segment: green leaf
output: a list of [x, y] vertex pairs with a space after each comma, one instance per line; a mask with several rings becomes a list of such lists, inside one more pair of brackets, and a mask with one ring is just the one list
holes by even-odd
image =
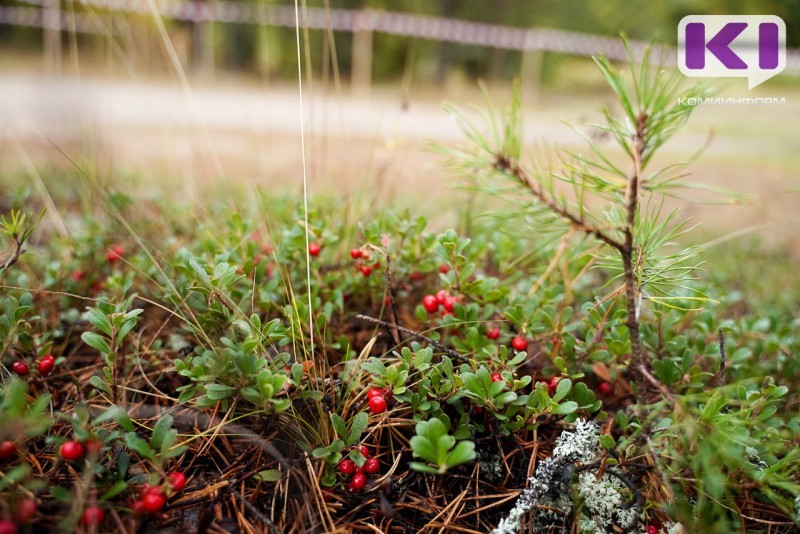
[[605, 434], [600, 436], [599, 440], [602, 447], [608, 450], [615, 449], [616, 443], [612, 436]]
[[349, 446], [356, 444], [361, 438], [362, 433], [369, 426], [369, 415], [363, 411], [354, 416], [350, 424], [350, 430], [345, 443]]
[[113, 330], [111, 323], [105, 314], [104, 314], [99, 308], [90, 308], [86, 313], [87, 320], [97, 329], [101, 331], [111, 338]]
[[27, 478], [30, 472], [30, 467], [27, 463], [23, 463], [4, 472], [2, 478], [0, 478], [0, 491], [6, 490], [7, 488], [11, 487], [20, 482], [24, 479]]
[[92, 386], [108, 395], [111, 395], [111, 390], [109, 386], [101, 376], [94, 375], [89, 378], [89, 382]]
[[112, 352], [107, 342], [103, 337], [98, 334], [94, 332], [84, 332], [81, 336], [82, 340], [88, 345], [94, 348], [103, 354], [109, 354]]
[[128, 485], [125, 481], [119, 480], [101, 496], [99, 500], [104, 501], [110, 500], [123, 492], [127, 489]]
[[333, 453], [339, 452], [344, 448], [345, 444], [343, 440], [337, 438], [332, 444], [327, 447], [317, 448], [312, 451], [312, 456], [316, 458], [324, 458], [328, 456]]
[[49, 489], [52, 496], [58, 501], [64, 503], [70, 503], [73, 499], [72, 495], [68, 489], [58, 486], [51, 486]]
[[447, 467], [453, 467], [472, 461], [476, 458], [475, 445], [472, 441], [460, 441], [448, 456], [446, 461]]
[[572, 387], [572, 382], [568, 379], [563, 379], [558, 382], [553, 398], [554, 402], [560, 402], [568, 394]]
[[434, 474], [439, 474], [439, 470], [425, 464], [417, 462], [410, 462], [408, 466], [416, 471], [425, 473]]
[[268, 470], [261, 471], [253, 477], [257, 479], [266, 482], [276, 482], [280, 480], [283, 474], [278, 470], [272, 469]]
[[517, 393], [510, 391], [503, 393], [495, 398], [495, 402], [500, 406], [514, 402], [517, 398]]
[[436, 463], [438, 459], [438, 456], [436, 448], [433, 442], [426, 437], [417, 435], [411, 438], [410, 442], [414, 457], [418, 457], [426, 460], [432, 463]]
[[160, 449], [164, 440], [172, 426], [173, 418], [171, 415], [166, 414], [166, 415], [161, 416], [155, 425], [153, 430], [150, 445], [151, 443], [152, 448], [156, 450]]
[[126, 447], [132, 451], [138, 454], [140, 457], [152, 460], [156, 460], [156, 455], [148, 443], [134, 432], [129, 432], [125, 434]]
[[330, 416], [334, 429], [338, 437], [343, 438], [347, 436], [345, 421], [339, 415], [335, 413], [331, 413]]
[[567, 401], [562, 403], [556, 407], [553, 411], [554, 414], [566, 415], [575, 412], [579, 407], [577, 403], [573, 401]]

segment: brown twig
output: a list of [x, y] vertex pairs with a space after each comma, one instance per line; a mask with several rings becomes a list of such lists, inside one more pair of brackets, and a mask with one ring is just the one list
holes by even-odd
[[15, 249], [11, 256], [0, 266], [0, 279], [5, 275], [6, 271], [18, 261], [20, 257], [25, 251], [23, 247], [24, 242], [19, 235], [14, 235], [14, 241]]
[[463, 358], [461, 354], [447, 346], [425, 335], [410, 329], [397, 325], [393, 325], [385, 321], [362, 314], [356, 314], [355, 318], [357, 319], [369, 321], [382, 326], [394, 328], [416, 338], [423, 340], [455, 358], [459, 359]]
[[399, 344], [401, 344], [405, 341], [399, 328], [400, 324], [396, 308], [393, 286], [392, 286], [390, 270], [391, 264], [391, 255], [387, 253], [386, 256], [386, 268], [385, 273], [387, 293], [389, 300], [389, 306], [394, 322], [394, 330], [396, 337], [395, 341]]

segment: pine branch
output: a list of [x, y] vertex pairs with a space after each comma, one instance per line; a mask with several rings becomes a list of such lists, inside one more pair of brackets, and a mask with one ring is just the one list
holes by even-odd
[[568, 222], [573, 229], [595, 236], [602, 242], [621, 252], [623, 248], [623, 244], [611, 237], [601, 229], [589, 223], [585, 219], [570, 212], [567, 207], [561, 205], [554, 199], [546, 194], [540, 186], [517, 162], [502, 154], [497, 154], [495, 160], [495, 168], [514, 178], [527, 189], [545, 206]]

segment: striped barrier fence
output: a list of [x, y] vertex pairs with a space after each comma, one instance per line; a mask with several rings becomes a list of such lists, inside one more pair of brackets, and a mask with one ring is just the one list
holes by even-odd
[[[408, 37], [511, 50], [551, 52], [588, 57], [602, 53], [614, 61], [628, 58], [620, 38], [569, 31], [541, 28], [522, 28], [389, 11], [309, 8], [301, 13], [301, 25], [313, 29], [352, 32], [375, 32]], [[295, 12], [292, 6], [266, 5], [247, 2], [227, 1], [211, 2], [191, 1], [156, 0], [154, 4], [160, 16], [170, 19], [199, 23], [212, 21], [225, 23], [254, 24], [278, 27], [295, 27]], [[68, 25], [63, 16], [60, 21], [48, 15], [53, 12], [44, 7], [47, 0], [24, 0], [29, 6], [0, 7], [0, 24], [6, 24], [102, 34], [107, 33], [108, 21], [101, 16], [104, 11], [143, 15], [153, 14], [148, 0], [81, 0], [78, 5], [93, 8], [96, 13], [76, 12]], [[800, 49], [789, 49], [787, 53], [786, 72], [800, 73]], [[657, 53], [662, 53], [666, 65], [676, 65], [675, 47], [655, 47]], [[632, 41], [630, 45], [635, 54], [640, 54], [647, 43]]]

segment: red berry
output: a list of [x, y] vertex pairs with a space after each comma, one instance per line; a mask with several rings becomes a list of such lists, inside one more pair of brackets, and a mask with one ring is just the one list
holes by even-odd
[[450, 270], [450, 266], [446, 264], [444, 264], [440, 266], [439, 271], [444, 274], [447, 274]]
[[37, 367], [39, 372], [42, 376], [48, 376], [52, 371], [55, 365], [55, 358], [51, 355], [48, 354], [42, 358]]
[[26, 523], [35, 515], [37, 510], [36, 503], [34, 499], [26, 499], [19, 502], [17, 506], [15, 514], [15, 518], [18, 523]]
[[364, 277], [368, 277], [372, 273], [372, 269], [369, 265], [365, 265], [360, 268], [361, 273]]
[[133, 513], [137, 515], [144, 515], [146, 512], [143, 501], [141, 500], [137, 500], [130, 503], [130, 508]]
[[166, 496], [160, 491], [152, 491], [143, 496], [142, 501], [144, 509], [150, 513], [156, 513], [160, 511], [166, 503]]
[[16, 526], [13, 522], [6, 520], [0, 520], [0, 534], [17, 534], [18, 530]]
[[446, 290], [440, 290], [435, 294], [436, 299], [439, 304], [444, 304], [449, 294]]
[[349, 475], [355, 473], [356, 469], [356, 463], [349, 459], [342, 459], [339, 464], [339, 470], [342, 475]]
[[659, 532], [657, 527], [653, 525], [648, 525], [647, 528], [647, 534], [658, 534], [658, 532]]
[[552, 377], [548, 383], [548, 392], [551, 396], [553, 393], [557, 388], [557, 386], [561, 379], [561, 377]]
[[12, 364], [12, 369], [17, 375], [22, 376], [26, 376], [29, 372], [29, 366], [25, 362], [17, 361]]
[[364, 465], [364, 469], [365, 473], [370, 474], [374, 474], [378, 472], [380, 468], [380, 464], [378, 458], [368, 458]]
[[436, 296], [432, 295], [425, 295], [423, 298], [422, 303], [425, 309], [429, 313], [433, 313], [439, 308], [439, 303]]
[[416, 281], [421, 280], [423, 277], [422, 273], [421, 273], [418, 271], [413, 271], [410, 275], [411, 280]]
[[381, 265], [379, 261], [377, 261], [371, 266], [375, 269], [379, 269]]
[[16, 455], [17, 451], [17, 447], [14, 441], [7, 440], [7, 441], [0, 442], [0, 460], [4, 459], [8, 459]]
[[500, 336], [500, 330], [497, 328], [491, 328], [493, 329], [487, 331], [486, 333], [486, 337], [491, 340], [495, 340], [499, 338]]
[[377, 397], [382, 397], [384, 394], [384, 390], [380, 388], [374, 387], [373, 387], [369, 389], [367, 394], [368, 398]]
[[318, 243], [310, 243], [308, 246], [308, 251], [311, 256], [318, 256], [321, 250], [321, 245]]
[[504, 380], [502, 376], [499, 372], [495, 372], [491, 374], [491, 378], [492, 382], [497, 382], [504, 381]]
[[106, 256], [108, 263], [114, 263], [122, 258], [124, 253], [124, 249], [118, 245], [113, 245], [109, 251]]
[[610, 395], [613, 391], [613, 386], [608, 382], [603, 381], [605, 382], [601, 382], [598, 386], [598, 390], [601, 394], [606, 395]]
[[382, 397], [373, 397], [369, 399], [369, 407], [371, 412], [375, 414], [379, 414], [384, 412], [386, 410], [387, 406], [386, 400]]
[[527, 340], [523, 337], [517, 336], [512, 339], [512, 347], [516, 350], [521, 352], [527, 350]]
[[81, 281], [84, 277], [84, 273], [81, 269], [78, 269], [74, 270], [71, 276], [72, 280], [76, 282], [77, 282]]
[[324, 489], [322, 490], [321, 490], [323, 501], [328, 502], [332, 501], [334, 499], [334, 495], [330, 490], [326, 490]]
[[351, 258], [356, 259], [360, 258], [362, 256], [362, 252], [361, 250], [357, 248], [353, 248], [350, 252], [350, 254]]
[[354, 476], [350, 484], [352, 490], [357, 491], [362, 489], [366, 486], [367, 478], [365, 474], [361, 473], [354, 474]]
[[172, 488], [174, 492], [179, 492], [183, 490], [186, 486], [187, 480], [186, 476], [182, 473], [178, 471], [173, 472], [168, 474], [167, 479]]
[[369, 450], [366, 446], [362, 444], [357, 447], [357, 449], [361, 454], [364, 458], [369, 458], [370, 454]]
[[85, 454], [85, 449], [83, 445], [78, 441], [72, 440], [73, 441], [68, 441], [62, 444], [60, 448], [60, 454], [63, 459], [72, 461], [81, 459]]
[[96, 439], [88, 439], [84, 444], [87, 453], [91, 455], [96, 455], [102, 453], [103, 444], [100, 440]]
[[449, 312], [453, 312], [454, 311], [454, 307], [457, 301], [457, 298], [452, 296], [448, 296], [445, 300], [444, 304], [443, 305], [445, 310]]
[[97, 526], [101, 524], [104, 518], [104, 513], [102, 509], [95, 506], [93, 506], [86, 509], [82, 517], [82, 521], [84, 525], [89, 526]]

